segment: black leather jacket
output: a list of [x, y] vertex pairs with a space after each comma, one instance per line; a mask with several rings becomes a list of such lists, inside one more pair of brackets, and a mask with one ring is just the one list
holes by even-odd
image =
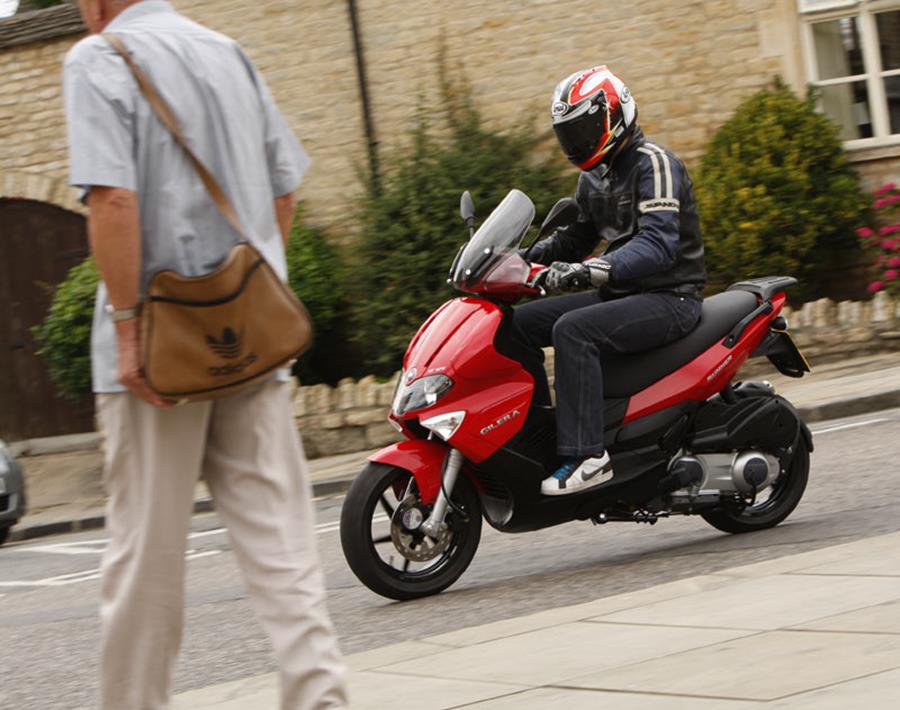
[[579, 262], [590, 256], [602, 240], [607, 242], [603, 257], [612, 264], [610, 283], [600, 290], [606, 298], [615, 298], [639, 293], [666, 292], [701, 297], [706, 282], [703, 247], [692, 182], [684, 165], [674, 154], [646, 140], [638, 127], [631, 142], [616, 159], [611, 170], [605, 176], [596, 171], [581, 172], [575, 194], [582, 213], [575, 224], [559, 230], [535, 246], [531, 253], [531, 261], [548, 264], [554, 261]]

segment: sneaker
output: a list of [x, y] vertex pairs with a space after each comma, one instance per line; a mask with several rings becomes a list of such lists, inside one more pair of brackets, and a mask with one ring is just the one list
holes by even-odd
[[585, 490], [599, 485], [613, 479], [613, 473], [610, 456], [607, 452], [599, 456], [592, 457], [585, 459], [572, 459], [567, 461], [553, 474], [542, 481], [541, 492], [545, 495], [563, 495]]

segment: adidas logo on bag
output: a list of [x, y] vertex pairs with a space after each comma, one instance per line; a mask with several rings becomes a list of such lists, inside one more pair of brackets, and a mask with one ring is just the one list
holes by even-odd
[[225, 359], [232, 360], [238, 358], [241, 352], [242, 338], [235, 333], [230, 327], [225, 327], [222, 332], [221, 339], [217, 339], [213, 336], [207, 334], [206, 339], [207, 343], [214, 353]]
[[[210, 335], [206, 335], [206, 341], [211, 350], [217, 355], [226, 360], [235, 360], [240, 357], [242, 348], [242, 336], [236, 334], [230, 327], [225, 327], [222, 332], [221, 339]], [[208, 367], [208, 372], [211, 376], [220, 377], [238, 374], [258, 360], [256, 353], [251, 353], [242, 360], [225, 365]]]

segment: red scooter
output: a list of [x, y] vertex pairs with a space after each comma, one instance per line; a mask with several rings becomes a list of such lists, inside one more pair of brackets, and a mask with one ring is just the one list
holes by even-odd
[[[421, 327], [404, 355], [403, 370], [389, 417], [407, 440], [375, 453], [353, 483], [343, 505], [340, 527], [343, 552], [354, 574], [375, 593], [402, 601], [440, 592], [455, 582], [471, 562], [479, 543], [482, 517], [501, 532], [524, 532], [572, 521], [655, 523], [661, 517], [696, 514], [720, 530], [735, 533], [771, 528], [786, 518], [798, 504], [807, 484], [812, 436], [794, 408], [766, 382], [733, 383], [738, 370], [751, 356], [767, 356], [778, 371], [799, 378], [810, 369], [791, 339], [781, 312], [792, 277], [769, 277], [740, 282], [705, 300], [698, 326], [686, 337], [659, 349], [603, 362], [605, 426], [604, 439], [615, 469], [612, 479], [582, 492], [550, 497], [540, 494], [540, 482], [558, 467], [554, 409], [533, 402], [534, 378], [510, 353], [508, 335], [513, 303], [525, 296], [544, 294], [539, 285], [542, 266], [528, 264], [519, 247], [534, 218], [535, 208], [528, 196], [514, 189], [460, 250], [451, 269], [449, 283], [468, 295], [445, 302]], [[561, 200], [550, 212], [535, 239], [572, 220], [577, 211], [572, 200]], [[472, 234], [475, 208], [466, 192], [460, 208]]]

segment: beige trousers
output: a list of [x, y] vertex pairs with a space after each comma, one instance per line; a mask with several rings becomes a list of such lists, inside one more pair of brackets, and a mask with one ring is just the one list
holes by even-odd
[[185, 557], [195, 486], [201, 476], [206, 480], [219, 514], [225, 523], [255, 611], [271, 640], [280, 667], [282, 710], [299, 710], [346, 707], [345, 671], [325, 605], [325, 589], [318, 559], [309, 484], [286, 384], [270, 382], [230, 397], [162, 410], [126, 394], [98, 395], [98, 413], [106, 438], [105, 482], [108, 494], [107, 525], [110, 541], [103, 558], [101, 604], [102, 638], [101, 703], [103, 710], [164, 710], [169, 708], [171, 674], [182, 636]]

